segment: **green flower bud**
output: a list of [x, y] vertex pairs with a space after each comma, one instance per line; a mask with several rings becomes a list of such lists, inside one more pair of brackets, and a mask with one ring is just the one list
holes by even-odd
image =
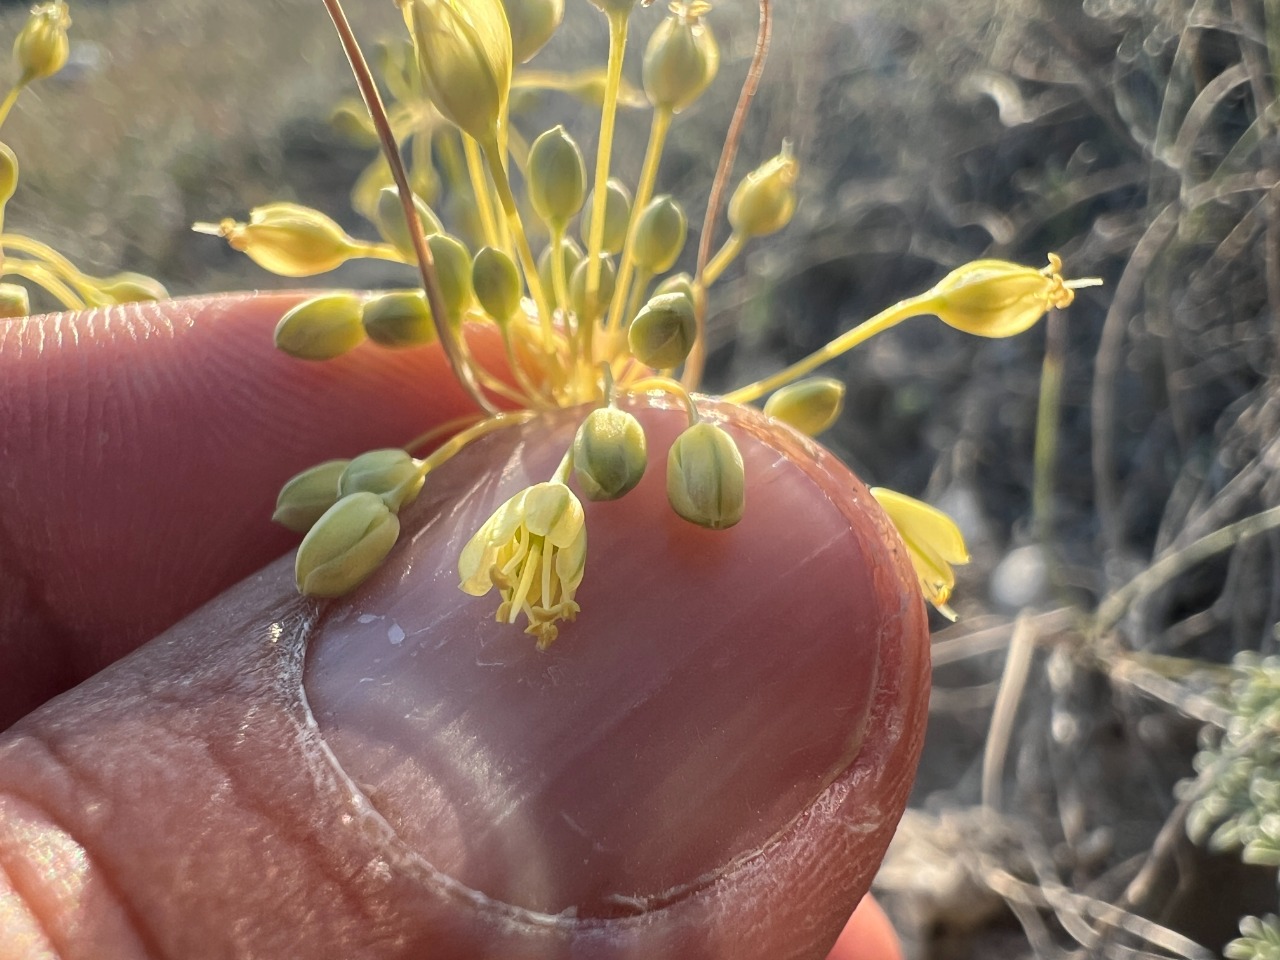
[[593, 410], [578, 428], [573, 445], [574, 472], [585, 497], [593, 501], [617, 500], [636, 486], [643, 476], [647, 463], [647, 446], [645, 434], [638, 420], [631, 414], [613, 407], [607, 407]]
[[[624, 245], [629, 224], [632, 199], [630, 192], [620, 180], [610, 177], [607, 182], [605, 209], [605, 224], [602, 251], [615, 254], [621, 251]], [[594, 197], [594, 190], [584, 206], [580, 232], [584, 242], [589, 244]]]
[[710, 10], [710, 4], [695, 0], [691, 2], [673, 4], [673, 13], [655, 29], [646, 48], [643, 60], [643, 86], [650, 102], [654, 107], [679, 113], [694, 102], [710, 84], [718, 72], [720, 56], [718, 46], [708, 26], [701, 17]]
[[295, 358], [309, 360], [326, 360], [342, 355], [358, 345], [366, 336], [361, 322], [362, 304], [360, 297], [350, 293], [331, 293], [317, 296], [300, 303], [283, 315], [275, 330], [275, 344], [277, 348]]
[[447, 234], [441, 233], [428, 236], [428, 243], [433, 259], [447, 315], [450, 323], [455, 325], [460, 322], [462, 313], [472, 304], [473, 296], [471, 279], [472, 271], [472, 258], [469, 250], [460, 240]]
[[[408, 228], [404, 210], [397, 186], [382, 187], [378, 195], [374, 223], [384, 240], [395, 247], [407, 262], [416, 263], [416, 252]], [[443, 226], [436, 215], [421, 197], [415, 194], [413, 201], [425, 235], [429, 236], [443, 232]]]
[[377, 132], [364, 106], [357, 101], [343, 101], [334, 107], [329, 118], [329, 122], [334, 131], [357, 147], [371, 148], [377, 146], [379, 142]]
[[[583, 251], [573, 239], [565, 236], [560, 246], [560, 253], [565, 265], [564, 276], [571, 277], [584, 256]], [[540, 254], [537, 266], [538, 273], [542, 288], [546, 291], [554, 290], [554, 281], [552, 273], [552, 246], [548, 245]]]
[[498, 249], [486, 246], [477, 253], [472, 268], [472, 282], [475, 294], [483, 309], [499, 324], [504, 324], [519, 310], [521, 299], [521, 282], [515, 263], [506, 253]]
[[678, 293], [687, 297], [691, 303], [696, 303], [692, 278], [688, 273], [682, 272], [666, 278], [658, 285], [654, 292], [654, 296], [672, 293]]
[[669, 293], [655, 296], [649, 300], [632, 321], [628, 331], [628, 342], [632, 353], [641, 363], [656, 369], [672, 369], [683, 363], [693, 346], [697, 331], [692, 299], [680, 293]]
[[6, 144], [0, 142], [0, 205], [6, 203], [13, 195], [16, 189], [19, 173], [19, 167], [16, 155]]
[[651, 275], [665, 272], [673, 266], [683, 249], [687, 234], [687, 220], [681, 207], [670, 195], [663, 195], [653, 199], [640, 214], [636, 223], [633, 247], [633, 257], [637, 266]]
[[341, 497], [364, 491], [378, 495], [394, 514], [403, 507], [414, 500], [423, 486], [425, 475], [419, 472], [419, 463], [404, 450], [395, 448], [370, 451], [352, 459], [339, 478], [338, 492]]
[[316, 210], [291, 203], [277, 202], [253, 209], [248, 224], [225, 218], [219, 225], [198, 223], [193, 226], [196, 231], [224, 237], [233, 248], [244, 253], [265, 269], [282, 276], [301, 277], [323, 273], [338, 267], [356, 252], [356, 244], [335, 221]]
[[780, 154], [747, 175], [736, 189], [730, 201], [728, 212], [729, 221], [735, 231], [746, 237], [759, 237], [778, 231], [790, 221], [796, 207], [795, 183], [798, 176], [798, 163], [793, 155], [790, 141], [784, 141]]
[[616, 268], [611, 258], [603, 252], [600, 256], [601, 268], [596, 296], [589, 300], [587, 296], [587, 286], [588, 260], [584, 257], [574, 269], [569, 280], [569, 296], [570, 306], [581, 320], [585, 318], [589, 320], [599, 317], [612, 299], [616, 285]]
[[511, 83], [513, 51], [512, 36], [501, 0], [406, 0], [402, 8], [416, 43], [419, 67], [427, 94], [443, 116], [473, 138], [485, 143], [494, 137], [505, 109]]
[[554, 231], [562, 230], [568, 222], [582, 207], [586, 191], [586, 169], [580, 149], [561, 125], [540, 134], [530, 149], [526, 168], [528, 197], [536, 213]]
[[335, 597], [348, 593], [374, 572], [392, 548], [399, 534], [399, 521], [379, 496], [370, 492], [357, 492], [340, 499], [316, 521], [299, 546], [295, 560], [295, 577], [299, 591], [306, 596]]
[[169, 298], [168, 291], [159, 281], [141, 274], [132, 272], [124, 272], [94, 281], [99, 293], [108, 298], [110, 303], [117, 304], [133, 302], [151, 302]]
[[272, 517], [273, 521], [296, 533], [306, 533], [338, 499], [338, 486], [341, 475], [351, 461], [342, 459], [324, 462], [299, 473], [286, 482], [278, 495], [276, 509]]
[[433, 342], [436, 334], [429, 307], [425, 295], [419, 290], [405, 290], [386, 293], [364, 302], [362, 312], [362, 322], [369, 339], [382, 346], [392, 348], [404, 348], [418, 346]]
[[69, 42], [67, 34], [71, 21], [66, 3], [61, 0], [55, 0], [34, 7], [14, 43], [13, 58], [20, 71], [20, 84], [25, 84], [35, 79], [46, 78], [58, 72], [66, 63], [69, 53]]
[[0, 283], [0, 319], [10, 319], [30, 315], [30, 307], [28, 291], [20, 285], [12, 283]]
[[564, 0], [503, 0], [512, 38], [513, 58], [516, 63], [524, 63], [533, 58], [549, 40], [562, 21], [564, 12]]
[[841, 381], [830, 378], [816, 377], [799, 381], [782, 387], [771, 396], [764, 406], [764, 413], [810, 436], [816, 436], [830, 427], [838, 418], [842, 409], [846, 387]]
[[732, 438], [722, 428], [706, 422], [698, 422], [677, 437], [669, 451], [667, 469], [667, 490], [669, 502], [679, 516], [697, 525], [717, 530], [731, 527], [742, 518], [745, 499], [745, 474], [741, 455]]

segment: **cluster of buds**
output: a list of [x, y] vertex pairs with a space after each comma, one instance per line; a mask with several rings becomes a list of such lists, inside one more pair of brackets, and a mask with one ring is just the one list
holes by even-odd
[[[0, 276], [15, 277], [41, 289], [61, 306], [73, 309], [108, 306], [126, 302], [161, 299], [168, 295], [163, 286], [149, 277], [129, 272], [98, 278], [82, 271], [48, 245], [18, 232], [0, 232]], [[56, 75], [66, 65], [70, 51], [68, 31], [72, 21], [65, 0], [53, 0], [35, 5], [13, 43], [12, 64], [16, 77], [0, 105], [0, 125], [4, 122], [23, 91], [33, 82]], [[19, 167], [16, 155], [6, 144], [0, 142], [0, 226], [3, 222], [4, 210], [18, 187]], [[30, 296], [26, 285], [0, 280], [0, 319], [24, 316], [31, 312]]]
[[[291, 480], [281, 494], [276, 520], [306, 535], [297, 554], [297, 586], [307, 595], [334, 596], [350, 590], [378, 566], [398, 536], [397, 512], [414, 498], [432, 469], [480, 434], [551, 408], [590, 407], [553, 476], [511, 497], [473, 536], [458, 559], [461, 588], [472, 595], [498, 590], [500, 622], [519, 622], [545, 647], [575, 615], [587, 561], [587, 501], [618, 500], [636, 487], [649, 465], [649, 443], [641, 424], [618, 400], [658, 392], [678, 398], [689, 421], [666, 452], [666, 496], [678, 517], [710, 530], [736, 525], [746, 509], [744, 462], [732, 434], [701, 416], [697, 394], [709, 290], [750, 242], [785, 229], [795, 212], [800, 165], [789, 143], [740, 180], [726, 205], [729, 236], [713, 255], [708, 247], [688, 271], [673, 273], [684, 256], [689, 222], [678, 199], [656, 191], [664, 145], [674, 117], [692, 108], [717, 75], [720, 56], [704, 0], [676, 0], [652, 31], [643, 54], [642, 92], [629, 91], [622, 80], [623, 59], [636, 6], [633, 0], [592, 0], [609, 21], [609, 63], [589, 80], [525, 67], [560, 26], [563, 0], [400, 0], [409, 43], [385, 47], [381, 80], [396, 102], [370, 127], [348, 106], [337, 115], [359, 137], [381, 128], [383, 143], [424, 138], [430, 149], [410, 149], [415, 169], [404, 170], [397, 150], [388, 149], [381, 182], [368, 171], [356, 188], [356, 205], [381, 236], [376, 242], [354, 239], [321, 212], [285, 203], [259, 208], [243, 223], [200, 224], [269, 269], [287, 276], [311, 276], [361, 256], [418, 267], [424, 287], [372, 296], [329, 292], [299, 304], [279, 322], [275, 343], [305, 361], [328, 359], [365, 342], [396, 349], [437, 341], [487, 418], [421, 461], [400, 450], [319, 465]], [[1058, 259], [1042, 270], [986, 260], [959, 269], [925, 294], [903, 301], [778, 374], [727, 395], [743, 403], [771, 395], [763, 408], [773, 419], [814, 437], [840, 416], [845, 387], [831, 378], [800, 379], [845, 350], [912, 315], [933, 314], [967, 333], [1003, 337], [1024, 330], [1050, 309], [1067, 305], [1082, 282], [1063, 281]], [[890, 490], [875, 495], [903, 535], [927, 599], [947, 614], [954, 565], [968, 559], [958, 529], [943, 513]], [[512, 91], [531, 87], [576, 92], [601, 104], [599, 135], [593, 164], [563, 125], [526, 139], [514, 114]], [[610, 170], [615, 115], [638, 100], [652, 109], [652, 126], [638, 179], [628, 186]], [[485, 326], [495, 329], [505, 348], [508, 370], [487, 371], [474, 361], [468, 340]], [[703, 235], [712, 234], [727, 167], [717, 174]], [[512, 182], [524, 184], [524, 203], [518, 202]]]

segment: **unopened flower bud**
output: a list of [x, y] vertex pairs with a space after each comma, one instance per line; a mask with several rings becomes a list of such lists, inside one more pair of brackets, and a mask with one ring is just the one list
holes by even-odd
[[96, 289], [113, 304], [136, 302], [151, 302], [169, 298], [168, 291], [159, 281], [139, 273], [126, 271], [95, 281]]
[[653, 199], [638, 216], [633, 245], [633, 257], [637, 266], [651, 275], [664, 272], [672, 267], [683, 249], [687, 234], [687, 221], [681, 206], [670, 195], [663, 195]]
[[18, 181], [19, 167], [16, 155], [6, 144], [0, 142], [0, 205], [6, 203], [14, 194]]
[[382, 346], [392, 348], [404, 348], [418, 346], [433, 342], [436, 334], [429, 307], [425, 295], [419, 290], [403, 290], [389, 292], [370, 299], [363, 304], [362, 321], [364, 329], [370, 340]]
[[364, 339], [365, 333], [361, 322], [362, 304], [360, 297], [350, 293], [331, 293], [317, 296], [300, 303], [283, 315], [275, 330], [275, 346], [283, 352], [298, 359], [313, 360], [327, 360], [341, 355], [352, 349]]
[[428, 95], [441, 114], [470, 136], [484, 144], [492, 139], [504, 114], [511, 83], [513, 51], [511, 33], [501, 0], [408, 0], [403, 8], [415, 40], [420, 71]]
[[562, 21], [564, 10], [564, 0], [503, 0], [512, 38], [513, 58], [516, 63], [523, 63], [533, 58], [549, 40]]
[[478, 251], [472, 266], [472, 282], [475, 294], [483, 309], [499, 324], [504, 324], [519, 310], [521, 299], [521, 286], [519, 274], [514, 261], [504, 251], [487, 246]]
[[[581, 262], [584, 255], [582, 249], [571, 237], [565, 237], [560, 246], [560, 254], [564, 263], [564, 277], [572, 276], [576, 268]], [[549, 244], [539, 256], [537, 267], [539, 278], [543, 289], [549, 291], [555, 289], [552, 268], [553, 247]]]
[[684, 362], [693, 346], [697, 333], [694, 307], [690, 298], [680, 293], [670, 293], [655, 296], [649, 300], [632, 321], [628, 330], [628, 342], [632, 353], [641, 363], [656, 369], [672, 369]]
[[425, 475], [420, 472], [418, 462], [403, 449], [390, 448], [370, 451], [353, 458], [339, 478], [338, 495], [345, 496], [363, 491], [378, 495], [392, 512], [397, 513], [405, 505], [413, 501], [423, 486]]
[[701, 17], [711, 9], [708, 3], [694, 0], [673, 5], [673, 13], [659, 24], [650, 38], [643, 59], [643, 86], [650, 102], [654, 107], [678, 113], [694, 102], [715, 78], [719, 64], [719, 48], [709, 27]]
[[1001, 260], [980, 260], [963, 265], [949, 274], [925, 295], [923, 309], [934, 313], [948, 325], [975, 335], [995, 338], [1011, 336], [1029, 329], [1051, 308], [1065, 308], [1073, 302], [1076, 288], [1099, 285], [1102, 281], [1095, 279], [1064, 281], [1061, 275], [1061, 259], [1055, 254], [1048, 254], [1049, 265], [1040, 270]]
[[[604, 237], [601, 251], [615, 254], [621, 251], [624, 245], [629, 224], [632, 199], [630, 192], [620, 180], [610, 177], [607, 182], [606, 189]], [[594, 206], [594, 190], [585, 204], [581, 221], [581, 234], [583, 241], [589, 244]]]
[[561, 125], [540, 134], [530, 149], [526, 167], [528, 196], [536, 213], [554, 231], [562, 230], [568, 222], [582, 207], [586, 192], [586, 169], [580, 149]]
[[782, 387], [771, 396], [764, 406], [764, 413], [810, 436], [816, 436], [830, 427], [838, 418], [842, 409], [846, 389], [844, 384], [835, 378], [815, 377], [799, 381]]
[[428, 236], [428, 243], [434, 263], [447, 316], [451, 324], [458, 324], [464, 310], [471, 305], [473, 294], [471, 277], [472, 273], [472, 258], [466, 246], [458, 238], [442, 233]]
[[218, 225], [199, 223], [194, 226], [195, 231], [224, 237], [233, 248], [244, 253], [265, 269], [282, 276], [301, 277], [319, 274], [334, 269], [355, 253], [356, 245], [337, 223], [319, 211], [291, 203], [277, 202], [251, 210], [249, 223], [240, 223], [227, 218]]
[[654, 292], [654, 296], [671, 293], [679, 293], [687, 297], [691, 303], [696, 303], [692, 278], [688, 273], [682, 272], [668, 277], [659, 283]]
[[338, 499], [338, 486], [341, 475], [350, 461], [343, 459], [337, 459], [324, 462], [301, 472], [287, 481], [280, 491], [272, 520], [297, 533], [306, 533]]
[[600, 253], [601, 266], [597, 290], [594, 298], [589, 298], [587, 288], [588, 260], [584, 257], [574, 269], [569, 282], [569, 297], [570, 305], [581, 321], [592, 320], [602, 315], [614, 295], [616, 284], [616, 268], [611, 258], [606, 253]]
[[645, 434], [638, 420], [631, 414], [613, 407], [595, 409], [586, 417], [576, 433], [573, 445], [574, 472], [585, 497], [593, 501], [617, 500], [636, 486], [643, 476], [647, 463], [647, 444]]
[[[408, 227], [398, 189], [393, 185], [381, 189], [378, 195], [376, 212], [374, 222], [384, 240], [394, 246], [406, 261], [416, 264], [416, 252]], [[413, 199], [415, 208], [424, 233], [427, 237], [444, 232], [441, 221], [422, 198], [415, 194]]]
[[734, 230], [745, 237], [761, 237], [775, 232], [785, 227], [792, 217], [796, 204], [795, 183], [798, 176], [798, 162], [793, 155], [790, 141], [784, 141], [780, 154], [768, 161], [746, 176], [736, 189], [730, 201], [728, 212], [729, 221]]
[[0, 283], [0, 319], [10, 319], [30, 315], [30, 307], [28, 291], [20, 285], [12, 283]]
[[725, 529], [737, 523], [742, 517], [745, 499], [745, 477], [743, 461], [735, 442], [722, 428], [704, 421], [694, 424], [677, 437], [668, 453], [667, 490], [669, 502], [678, 515], [695, 524], [712, 529]]
[[344, 101], [335, 106], [329, 117], [329, 123], [335, 132], [357, 146], [367, 148], [374, 148], [378, 143], [377, 133], [367, 111], [363, 106], [356, 103]]
[[69, 53], [69, 42], [67, 34], [71, 21], [66, 3], [61, 0], [54, 0], [34, 7], [14, 43], [13, 58], [19, 69], [20, 76], [19, 83], [25, 84], [35, 79], [46, 78], [58, 72], [66, 63]]
[[394, 545], [399, 533], [399, 521], [379, 496], [369, 492], [357, 492], [340, 499], [316, 521], [298, 548], [295, 560], [295, 576], [299, 591], [304, 595], [318, 597], [338, 597], [355, 588], [377, 568]]

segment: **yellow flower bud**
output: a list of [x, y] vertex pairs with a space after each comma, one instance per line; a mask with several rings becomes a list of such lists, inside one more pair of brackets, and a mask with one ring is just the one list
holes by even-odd
[[295, 559], [295, 577], [299, 591], [306, 596], [335, 597], [348, 593], [375, 571], [394, 545], [399, 533], [399, 521], [379, 496], [369, 492], [357, 492], [340, 499], [320, 517], [300, 544]]
[[356, 252], [356, 244], [335, 221], [316, 210], [291, 203], [277, 202], [251, 210], [248, 224], [225, 219], [218, 224], [196, 223], [193, 229], [200, 232], [224, 237], [233, 248], [246, 254], [260, 266], [281, 276], [300, 277], [315, 275], [335, 269]]
[[680, 293], [689, 299], [691, 303], [696, 302], [692, 278], [688, 273], [682, 272], [665, 278], [657, 287], [654, 292], [655, 296], [671, 293]]
[[516, 63], [524, 63], [533, 58], [549, 40], [562, 21], [564, 12], [564, 0], [503, 0], [512, 38], [513, 58]]
[[362, 300], [352, 293], [332, 293], [313, 297], [295, 306], [280, 319], [275, 330], [275, 346], [286, 354], [303, 360], [326, 360], [345, 354], [364, 339], [365, 333], [361, 322]]
[[471, 304], [473, 299], [472, 281], [472, 257], [466, 246], [458, 238], [442, 233], [428, 236], [428, 245], [432, 255], [449, 324], [456, 325], [460, 322], [462, 314]]
[[[398, 189], [393, 185], [381, 189], [378, 196], [374, 223], [384, 240], [394, 246], [407, 262], [416, 263], [416, 252], [408, 228]], [[443, 227], [439, 219], [422, 198], [415, 194], [413, 201], [425, 235], [429, 236], [443, 232]]]
[[768, 161], [746, 176], [736, 189], [730, 201], [728, 212], [729, 221], [734, 230], [745, 237], [759, 237], [779, 231], [790, 221], [796, 206], [795, 182], [798, 176], [798, 161], [794, 158], [790, 141], [784, 141], [780, 154]]
[[414, 500], [423, 486], [425, 475], [419, 471], [420, 463], [402, 449], [390, 448], [366, 452], [351, 460], [339, 478], [338, 492], [341, 497], [364, 491], [378, 495], [394, 514]]
[[0, 205], [4, 204], [13, 196], [18, 182], [19, 170], [18, 160], [14, 152], [5, 143], [0, 143]]
[[141, 274], [132, 272], [123, 272], [95, 281], [95, 286], [102, 295], [108, 298], [110, 303], [148, 302], [161, 300], [169, 297], [168, 291], [159, 281]]
[[418, 346], [433, 342], [436, 334], [426, 297], [420, 290], [391, 291], [364, 302], [362, 313], [362, 322], [369, 339], [382, 346], [392, 348], [404, 348]]
[[276, 509], [272, 517], [273, 521], [296, 533], [306, 533], [338, 499], [338, 485], [340, 477], [350, 461], [342, 459], [324, 462], [299, 473], [286, 482], [278, 495]]
[[15, 41], [13, 49], [13, 57], [20, 74], [19, 84], [26, 84], [32, 80], [49, 77], [61, 70], [69, 56], [69, 42], [67, 33], [71, 20], [66, 3], [61, 0], [36, 5]]
[[1072, 303], [1078, 288], [1099, 285], [1102, 281], [1091, 278], [1065, 282], [1061, 275], [1061, 259], [1051, 252], [1048, 256], [1048, 266], [1040, 270], [1001, 260], [982, 260], [969, 263], [951, 272], [923, 297], [922, 311], [932, 312], [949, 325], [967, 333], [994, 338], [1013, 336], [1030, 328], [1050, 309], [1066, 307]]
[[955, 576], [951, 565], [968, 563], [970, 559], [959, 528], [951, 518], [941, 511], [921, 501], [885, 488], [872, 488], [870, 492], [884, 510], [902, 538], [926, 599], [943, 615], [954, 621], [956, 616], [947, 603], [955, 584]]
[[[632, 199], [631, 193], [621, 181], [611, 177], [606, 183], [605, 224], [602, 251], [615, 254], [621, 251], [624, 245], [629, 224]], [[594, 190], [585, 204], [579, 230], [583, 241], [589, 244], [594, 197]]]
[[403, 9], [416, 45], [420, 72], [428, 95], [443, 116], [482, 144], [493, 138], [504, 113], [511, 83], [513, 53], [511, 32], [501, 0], [406, 0]]
[[698, 422], [677, 437], [668, 453], [667, 486], [668, 499], [675, 512], [683, 518], [700, 526], [718, 530], [733, 526], [742, 518], [745, 500], [745, 476], [742, 458], [732, 438], [721, 427], [705, 422]]
[[597, 292], [594, 298], [589, 299], [587, 293], [588, 260], [584, 257], [574, 269], [569, 282], [569, 296], [570, 306], [581, 320], [592, 320], [602, 315], [604, 310], [612, 299], [616, 285], [616, 268], [611, 258], [606, 253], [600, 253], [601, 268]]
[[561, 125], [540, 134], [530, 149], [526, 169], [526, 179], [529, 200], [538, 216], [554, 231], [562, 230], [568, 222], [582, 207], [586, 192], [586, 169], [580, 149]]
[[639, 215], [636, 225], [633, 247], [633, 256], [637, 266], [652, 275], [662, 273], [671, 268], [683, 250], [687, 234], [687, 221], [681, 205], [668, 195], [663, 195], [653, 199]]
[[641, 363], [656, 369], [672, 369], [684, 362], [693, 346], [697, 331], [694, 309], [691, 299], [680, 292], [657, 295], [650, 299], [631, 322], [628, 331], [628, 342], [632, 353]]
[[[560, 246], [560, 254], [564, 262], [564, 276], [570, 277], [581, 262], [584, 255], [583, 251], [573, 239], [565, 236]], [[539, 256], [537, 267], [540, 282], [544, 290], [549, 291], [554, 290], [554, 280], [552, 272], [552, 246], [548, 245]]]
[[709, 27], [701, 17], [711, 9], [709, 3], [694, 1], [672, 3], [672, 15], [661, 22], [652, 35], [646, 48], [643, 60], [643, 86], [650, 102], [654, 107], [678, 113], [693, 103], [709, 85], [717, 74], [720, 58], [718, 45]]
[[519, 310], [521, 299], [521, 286], [519, 274], [514, 261], [504, 252], [495, 248], [486, 246], [477, 253], [472, 268], [472, 282], [475, 294], [484, 310], [499, 324], [504, 324]]
[[645, 434], [638, 420], [631, 414], [613, 407], [595, 409], [586, 417], [576, 433], [573, 445], [574, 472], [585, 497], [594, 502], [618, 499], [634, 488], [642, 478], [647, 464], [647, 444]]
[[799, 381], [782, 387], [771, 396], [764, 406], [764, 413], [810, 436], [816, 436], [830, 427], [838, 418], [842, 409], [846, 387], [841, 381], [830, 378], [816, 377]]
[[0, 283], [0, 319], [10, 319], [30, 315], [30, 307], [28, 291], [20, 285], [12, 283]]

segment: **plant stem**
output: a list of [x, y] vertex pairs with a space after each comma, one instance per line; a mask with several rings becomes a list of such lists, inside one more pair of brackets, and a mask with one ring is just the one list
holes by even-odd
[[1046, 348], [1043, 362], [1037, 413], [1034, 452], [1032, 512], [1033, 529], [1036, 539], [1047, 549], [1053, 533], [1054, 509], [1053, 496], [1064, 359], [1063, 325], [1060, 311], [1050, 311], [1046, 326]]
[[426, 241], [394, 133], [391, 128], [379, 90], [343, 10], [339, 0], [323, 0], [336, 29], [368, 111], [378, 134], [381, 146], [397, 186], [409, 233], [413, 244], [438, 340], [456, 378], [475, 403], [488, 414], [496, 415], [498, 411], [481, 390], [471, 369], [465, 361], [457, 338], [446, 320], [447, 314], [432, 255]]
[[748, 403], [810, 372], [881, 332], [908, 318], [928, 312], [920, 308], [927, 302], [927, 297], [923, 295], [899, 302], [838, 337], [805, 358], [769, 377], [731, 392], [724, 397], [727, 401], [738, 403]]
[[463, 145], [467, 170], [481, 223], [485, 244], [496, 248], [500, 247], [497, 224], [479, 145], [472, 137], [463, 134]]
[[701, 272], [699, 279], [704, 287], [709, 287], [720, 277], [723, 272], [741, 252], [745, 245], [746, 237], [735, 231]]
[[[625, 12], [608, 14], [610, 39], [606, 80], [597, 150], [590, 236], [588, 241], [586, 291], [585, 302], [594, 303], [598, 296], [601, 267], [599, 255], [603, 247], [608, 179], [619, 89], [630, 14], [629, 10]], [[588, 344], [596, 317], [580, 318], [588, 333]]]
[[17, 100], [25, 85], [21, 83], [17, 83], [11, 88], [0, 105], [0, 125], [3, 124]]
[[4, 273], [22, 277], [38, 285], [60, 301], [66, 309], [79, 310], [85, 309], [86, 303], [68, 286], [60, 280], [42, 264], [26, 260], [16, 260], [7, 256], [4, 261]]
[[631, 213], [620, 263], [620, 271], [611, 306], [607, 329], [617, 330], [623, 322], [623, 308], [628, 299], [628, 290], [634, 267], [632, 256], [634, 246], [637, 218], [651, 200], [662, 153], [673, 115], [669, 108], [657, 108], [654, 113], [647, 147]]

